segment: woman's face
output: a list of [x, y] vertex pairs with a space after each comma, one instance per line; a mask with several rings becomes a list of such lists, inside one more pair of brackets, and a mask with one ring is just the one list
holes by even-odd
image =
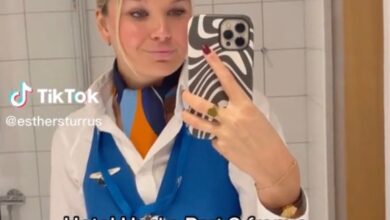
[[[187, 53], [187, 25], [192, 13], [192, 9], [190, 0], [123, 0], [119, 25], [119, 38], [126, 57], [134, 70], [138, 75], [147, 79], [160, 79], [170, 74], [179, 68], [184, 61]], [[117, 42], [116, 34], [117, 4], [116, 0], [110, 0], [108, 4], [108, 15], [102, 15], [101, 12], [97, 12], [98, 27], [104, 39], [112, 44], [116, 53], [119, 67], [124, 75], [128, 74], [129, 70], [125, 63], [124, 58], [119, 50], [119, 42]]]

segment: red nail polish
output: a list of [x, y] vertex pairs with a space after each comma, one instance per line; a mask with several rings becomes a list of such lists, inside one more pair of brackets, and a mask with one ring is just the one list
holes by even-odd
[[203, 53], [206, 55], [208, 55], [211, 51], [208, 45], [207, 44], [203, 44], [202, 47]]

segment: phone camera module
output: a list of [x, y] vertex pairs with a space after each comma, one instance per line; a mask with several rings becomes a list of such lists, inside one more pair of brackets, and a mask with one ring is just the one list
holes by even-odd
[[236, 38], [235, 42], [238, 47], [241, 47], [245, 45], [245, 39], [241, 37], [237, 37], [239, 38]]
[[220, 24], [219, 35], [219, 41], [222, 47], [227, 50], [232, 51], [243, 50], [247, 46], [250, 41], [250, 37], [249, 32], [250, 28], [250, 24], [248, 24], [246, 20], [236, 17], [238, 18], [230, 18], [226, 19]]
[[233, 38], [234, 35], [232, 31], [231, 30], [227, 30], [225, 31], [224, 31], [223, 35], [225, 39], [229, 40]]
[[246, 30], [246, 26], [242, 23], [238, 23], [237, 25], [236, 23], [235, 29], [238, 33], [242, 33]]

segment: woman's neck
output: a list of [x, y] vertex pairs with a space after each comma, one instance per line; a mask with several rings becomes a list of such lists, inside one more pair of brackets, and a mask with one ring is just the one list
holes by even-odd
[[117, 66], [118, 70], [126, 84], [128, 88], [133, 89], [140, 89], [151, 86], [155, 85], [158, 86], [162, 84], [163, 78], [141, 77], [140, 78], [140, 74], [135, 73], [129, 68], [128, 68], [126, 64], [121, 62], [120, 60], [117, 60]]

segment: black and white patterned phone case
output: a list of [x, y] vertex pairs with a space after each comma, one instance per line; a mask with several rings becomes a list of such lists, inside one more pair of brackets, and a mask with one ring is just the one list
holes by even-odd
[[[189, 22], [188, 29], [189, 44], [188, 47], [188, 69], [189, 71], [188, 86], [190, 92], [198, 96], [210, 101], [220, 107], [226, 107], [228, 103], [228, 98], [223, 89], [217, 77], [205, 59], [202, 50], [202, 45], [207, 44], [212, 50], [218, 54], [220, 58], [232, 73], [239, 84], [249, 97], [252, 98], [253, 84], [254, 47], [254, 34], [253, 25], [250, 18], [244, 15], [198, 15], [191, 18]], [[240, 50], [230, 50], [223, 47], [220, 40], [220, 27], [224, 19], [233, 19], [242, 19], [246, 21], [249, 28], [248, 45], [244, 48]], [[200, 139], [210, 139], [214, 138], [211, 134], [195, 129], [189, 126], [189, 132], [194, 136]], [[191, 113], [210, 121], [212, 120], [209, 116], [201, 114], [190, 109]]]

